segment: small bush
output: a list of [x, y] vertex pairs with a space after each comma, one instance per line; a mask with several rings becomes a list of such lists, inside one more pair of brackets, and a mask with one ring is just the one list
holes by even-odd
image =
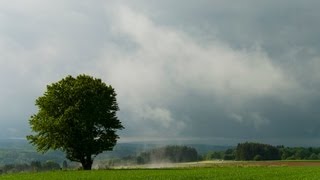
[[258, 156], [257, 154], [254, 158], [254, 161], [259, 161], [263, 160], [263, 157], [262, 156], [258, 154]]

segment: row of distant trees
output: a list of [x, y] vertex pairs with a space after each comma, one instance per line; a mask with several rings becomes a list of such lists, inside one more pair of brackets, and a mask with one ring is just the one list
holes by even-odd
[[316, 148], [294, 147], [274, 146], [267, 144], [248, 142], [244, 143], [239, 143], [235, 148], [231, 148], [224, 151], [211, 151], [203, 155], [199, 155], [195, 148], [190, 147], [186, 146], [167, 146], [150, 150], [145, 152], [140, 153], [136, 155], [127, 156], [119, 159], [114, 159], [104, 162], [105, 164], [102, 168], [113, 166], [123, 165], [144, 164], [170, 162], [176, 163], [179, 162], [192, 162], [202, 160], [227, 160], [250, 161], [275, 160], [320, 160], [320, 148]]
[[30, 164], [25, 163], [19, 164], [7, 164], [0, 168], [0, 173], [4, 173], [21, 172], [40, 171], [58, 170], [64, 168], [64, 169], [68, 168], [68, 165], [66, 161], [63, 161], [62, 166], [61, 168], [60, 164], [53, 161], [39, 162], [41, 161], [31, 161]]
[[101, 163], [99, 168], [104, 168], [113, 166], [126, 165], [146, 164], [159, 163], [166, 163], [170, 162], [171, 163], [188, 162], [192, 162], [200, 160], [201, 158], [196, 149], [192, 147], [184, 146], [172, 145], [168, 145], [168, 146], [156, 148], [151, 150], [139, 153], [135, 155], [126, 156], [122, 158], [112, 159], [107, 161], [101, 162], [99, 163]]
[[236, 157], [235, 155], [236, 160], [246, 160], [244, 161], [253, 160], [279, 160], [281, 159], [280, 152], [278, 148], [271, 145], [265, 144], [255, 143], [251, 143], [248, 142], [244, 143], [239, 143], [236, 149]]
[[[171, 162], [175, 163], [184, 162], [192, 162], [202, 160], [230, 160], [249, 161], [272, 160], [320, 160], [320, 148], [315, 148], [311, 147], [307, 148], [303, 147], [294, 147], [274, 146], [266, 144], [248, 142], [240, 143], [234, 148], [223, 151], [212, 151], [200, 156], [195, 148], [186, 146], [168, 146], [157, 148], [144, 152], [142, 152], [136, 155], [127, 156], [122, 158], [105, 161], [100, 168], [104, 168], [112, 166], [139, 164], [162, 163]], [[7, 164], [1, 167], [0, 168], [0, 173], [4, 173], [28, 171], [40, 171], [64, 169], [68, 168], [68, 164], [65, 160], [61, 166], [57, 163], [53, 161], [39, 162], [41, 161], [33, 161], [29, 164], [25, 163], [21, 164]]]
[[267, 144], [256, 143], [250, 142], [243, 143], [239, 143], [235, 149], [229, 149], [225, 151], [213, 151], [209, 152], [203, 156], [203, 159], [210, 160], [214, 159], [233, 160], [249, 161], [256, 160], [254, 161], [267, 160], [320, 160], [320, 148], [308, 147], [309, 148], [303, 147], [292, 147], [278, 146], [274, 146]]
[[144, 164], [156, 162], [174, 162], [172, 163], [181, 162], [188, 162], [197, 161], [199, 157], [197, 152], [195, 148], [184, 146], [168, 146], [160, 148], [154, 149], [150, 151], [141, 153], [137, 158], [137, 163], [140, 164]]
[[210, 151], [202, 156], [202, 160], [235, 160], [235, 149], [228, 149], [224, 151]]

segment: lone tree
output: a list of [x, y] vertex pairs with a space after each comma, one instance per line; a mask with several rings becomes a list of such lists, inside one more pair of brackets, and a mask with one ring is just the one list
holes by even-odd
[[86, 75], [80, 75], [75, 78], [71, 76], [66, 77], [60, 81], [47, 86], [47, 90], [44, 94], [36, 100], [36, 105], [39, 109], [37, 114], [33, 115], [29, 121], [33, 134], [26, 137], [31, 144], [35, 145], [38, 151], [43, 153], [51, 149], [55, 150], [59, 149], [65, 152], [68, 159], [72, 161], [80, 162], [84, 170], [90, 170], [94, 159], [98, 154], [104, 151], [112, 150], [116, 143], [119, 137], [116, 133], [116, 130], [124, 128], [115, 113], [119, 110], [116, 98], [116, 94], [112, 86], [106, 84], [100, 80]]

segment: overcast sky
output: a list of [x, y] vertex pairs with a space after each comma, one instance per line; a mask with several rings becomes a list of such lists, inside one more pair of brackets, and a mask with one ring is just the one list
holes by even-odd
[[225, 145], [232, 145], [244, 141], [257, 141], [266, 143], [290, 145], [320, 145], [320, 0], [245, 0], [241, 1], [231, 0], [125, 0], [115, 1], [99, 0], [93, 1], [71, 0], [0, 0], [0, 138], [21, 138], [30, 133], [28, 122], [30, 116], [36, 112], [35, 99], [43, 94], [47, 85], [69, 75], [87, 74], [101, 79], [115, 88], [120, 108], [119, 117], [125, 127], [120, 133], [121, 142], [138, 141], [172, 141], [180, 143], [205, 143]]

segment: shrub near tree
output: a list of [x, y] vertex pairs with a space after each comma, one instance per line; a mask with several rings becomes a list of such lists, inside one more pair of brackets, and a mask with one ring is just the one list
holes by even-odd
[[41, 169], [42, 167], [41, 162], [39, 161], [31, 161], [30, 166], [32, 169], [32, 170], [37, 171]]
[[38, 113], [32, 116], [29, 122], [34, 133], [26, 137], [31, 144], [35, 145], [40, 152], [45, 152], [51, 149], [59, 149], [66, 153], [66, 157], [72, 161], [80, 162], [85, 170], [90, 170], [92, 166], [93, 161], [96, 156], [104, 151], [112, 150], [116, 143], [119, 137], [116, 133], [116, 131], [124, 128], [115, 113], [119, 110], [116, 98], [116, 94], [112, 86], [106, 84], [100, 80], [86, 75], [80, 75], [75, 78], [70, 75], [57, 82], [47, 86], [46, 92], [36, 100], [36, 104], [39, 108]]
[[42, 169], [47, 170], [57, 170], [61, 168], [59, 164], [53, 161], [47, 161], [42, 165]]
[[62, 164], [62, 168], [65, 169], [69, 168], [68, 167], [68, 164], [66, 160], [64, 160]]

